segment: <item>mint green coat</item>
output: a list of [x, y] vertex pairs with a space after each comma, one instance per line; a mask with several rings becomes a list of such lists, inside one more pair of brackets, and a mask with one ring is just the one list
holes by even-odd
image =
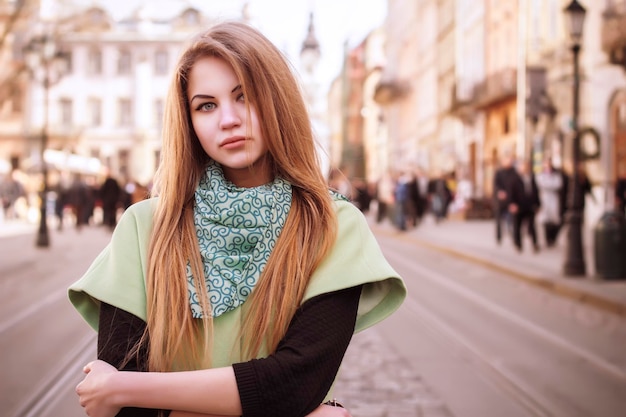
[[[337, 239], [332, 250], [316, 270], [306, 291], [303, 302], [317, 295], [359, 285], [364, 285], [359, 305], [355, 332], [361, 331], [379, 322], [397, 310], [406, 296], [406, 288], [402, 280], [385, 259], [363, 215], [352, 203], [337, 200], [335, 204], [339, 225]], [[101, 301], [122, 309], [146, 321], [146, 292], [145, 281], [149, 240], [156, 198], [135, 204], [126, 210], [115, 230], [110, 243], [98, 256], [84, 275], [69, 287], [69, 299], [88, 324], [97, 331], [98, 325], [99, 306]], [[214, 319], [214, 333], [212, 361], [213, 366], [219, 367], [241, 362], [240, 351], [236, 341], [245, 303], [241, 306]]]

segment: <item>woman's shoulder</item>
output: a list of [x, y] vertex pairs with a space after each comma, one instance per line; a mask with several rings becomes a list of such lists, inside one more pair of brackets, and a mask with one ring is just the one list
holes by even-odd
[[365, 217], [362, 212], [355, 204], [350, 201], [346, 199], [335, 199], [334, 202], [334, 206], [337, 217], [339, 222], [363, 220], [366, 221]]
[[122, 215], [122, 219], [130, 217], [141, 220], [149, 220], [151, 221], [158, 202], [158, 197], [154, 197], [142, 200], [131, 205], [125, 210]]
[[152, 228], [154, 215], [157, 204], [157, 198], [150, 198], [133, 204], [126, 209], [124, 211], [118, 222], [114, 232], [114, 237], [118, 235], [127, 235], [128, 233], [144, 235], [149, 234]]

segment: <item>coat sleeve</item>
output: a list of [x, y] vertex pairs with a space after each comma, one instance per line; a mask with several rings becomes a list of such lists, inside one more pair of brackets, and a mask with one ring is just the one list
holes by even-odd
[[124, 213], [114, 231], [110, 242], [96, 258], [84, 275], [69, 287], [68, 294], [69, 300], [89, 325], [97, 332], [100, 302], [104, 302], [128, 312], [146, 321], [146, 304], [145, 275], [148, 244], [152, 222], [153, 201], [145, 200], [130, 207]]
[[405, 299], [407, 291], [402, 279], [385, 258], [364, 216], [353, 204], [343, 201], [337, 201], [336, 205], [338, 220], [338, 233], [336, 242], [330, 252], [315, 272], [305, 294], [304, 301], [322, 293], [334, 291], [359, 285], [363, 285], [357, 316], [355, 331], [361, 331], [381, 321], [397, 310]]

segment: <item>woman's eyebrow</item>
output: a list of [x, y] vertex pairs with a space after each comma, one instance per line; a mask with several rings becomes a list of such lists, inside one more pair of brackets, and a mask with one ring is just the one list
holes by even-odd
[[[196, 94], [198, 95], [194, 95], [190, 100], [190, 104], [191, 103], [196, 99], [215, 99], [215, 97], [210, 95], [202, 94]], [[242, 86], [239, 84], [231, 90], [231, 94], [239, 90], [241, 90]]]

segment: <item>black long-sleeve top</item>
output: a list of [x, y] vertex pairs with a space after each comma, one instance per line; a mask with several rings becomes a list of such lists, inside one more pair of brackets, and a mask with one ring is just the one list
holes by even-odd
[[[320, 405], [334, 380], [353, 333], [361, 290], [359, 286], [317, 296], [307, 301], [296, 311], [285, 336], [280, 342], [275, 352], [266, 358], [253, 360], [233, 365], [244, 417], [256, 417], [272, 415], [303, 417]], [[128, 353], [143, 334], [147, 323], [125, 311], [103, 303], [100, 310], [98, 344], [98, 358], [126, 371], [147, 371], [147, 352], [145, 348], [128, 363], [123, 364]], [[157, 417], [158, 409], [127, 408], [121, 410], [117, 417]]]

